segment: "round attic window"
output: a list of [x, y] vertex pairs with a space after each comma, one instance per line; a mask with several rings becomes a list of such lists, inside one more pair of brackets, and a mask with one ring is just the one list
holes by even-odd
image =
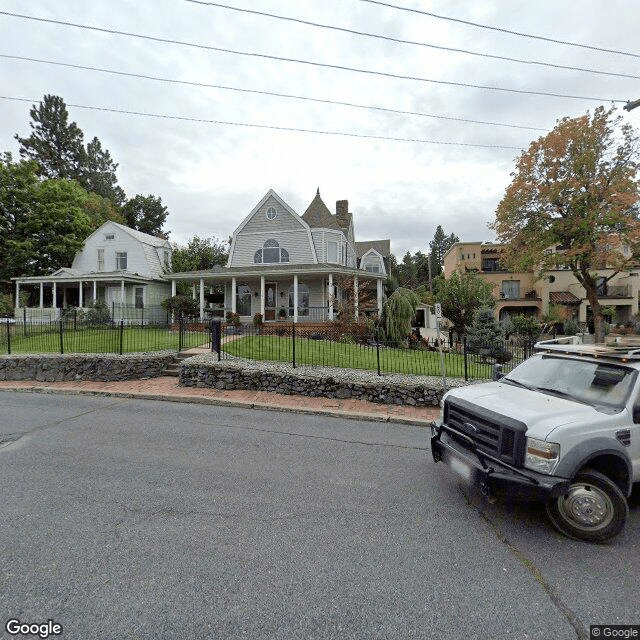
[[266, 218], [269, 220], [273, 220], [276, 218], [277, 214], [275, 207], [271, 206], [267, 209], [266, 214]]

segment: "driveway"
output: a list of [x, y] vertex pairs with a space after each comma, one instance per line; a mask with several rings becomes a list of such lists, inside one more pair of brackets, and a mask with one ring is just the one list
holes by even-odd
[[326, 417], [141, 400], [2, 392], [0, 398], [0, 484], [3, 494], [0, 523], [1, 624], [12, 617], [24, 622], [54, 622], [63, 625], [63, 638], [266, 638], [401, 638], [564, 639], [587, 638], [590, 623], [640, 623], [637, 604], [640, 600], [640, 509], [635, 502], [626, 530], [609, 546], [595, 546], [569, 540], [551, 530], [540, 507], [497, 503], [490, 506], [430, 459], [427, 430], [418, 427], [342, 420]]

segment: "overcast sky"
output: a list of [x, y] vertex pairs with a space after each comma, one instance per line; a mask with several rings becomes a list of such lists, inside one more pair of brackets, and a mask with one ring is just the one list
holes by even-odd
[[[68, 22], [208, 46], [425, 79], [587, 97], [575, 99], [480, 89], [376, 75], [215, 51], [0, 15], [1, 54], [38, 59], [189, 82], [295, 95], [456, 118], [530, 127], [525, 129], [402, 114], [147, 79], [0, 57], [0, 94], [39, 102], [44, 94], [59, 95], [70, 105], [142, 112], [168, 116], [418, 140], [413, 142], [307, 133], [129, 115], [69, 106], [70, 116], [84, 132], [86, 142], [96, 135], [118, 163], [118, 180], [130, 198], [138, 193], [159, 195], [170, 212], [166, 225], [172, 241], [184, 243], [193, 236], [227, 238], [271, 187], [301, 215], [319, 188], [326, 205], [335, 213], [335, 200], [348, 199], [353, 213], [357, 240], [390, 238], [394, 255], [426, 250], [438, 224], [464, 241], [493, 239], [487, 226], [508, 183], [517, 155], [563, 116], [579, 116], [601, 104], [640, 98], [640, 80], [493, 59], [352, 34], [180, 0], [29, 0], [2, 0], [0, 11]], [[564, 2], [553, 0], [454, 1], [388, 0], [392, 4], [501, 28], [630, 53], [637, 57], [595, 51], [512, 35], [357, 0], [221, 0], [227, 5], [400, 39], [506, 57], [640, 76], [638, 33], [640, 3], [627, 0]], [[29, 136], [29, 103], [0, 99], [0, 150], [18, 153], [14, 134]], [[640, 108], [623, 116], [640, 129]], [[509, 147], [491, 148], [430, 143], [426, 141]]]

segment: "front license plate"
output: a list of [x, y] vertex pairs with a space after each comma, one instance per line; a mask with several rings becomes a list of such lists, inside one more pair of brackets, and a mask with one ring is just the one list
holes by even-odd
[[449, 465], [452, 470], [467, 481], [470, 481], [471, 477], [471, 469], [469, 465], [455, 457], [451, 457], [449, 461]]

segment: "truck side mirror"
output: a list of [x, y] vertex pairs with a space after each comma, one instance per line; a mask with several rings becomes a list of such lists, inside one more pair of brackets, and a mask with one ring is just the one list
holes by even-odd
[[633, 407], [632, 415], [633, 423], [636, 424], [640, 424], [640, 402], [636, 402]]

